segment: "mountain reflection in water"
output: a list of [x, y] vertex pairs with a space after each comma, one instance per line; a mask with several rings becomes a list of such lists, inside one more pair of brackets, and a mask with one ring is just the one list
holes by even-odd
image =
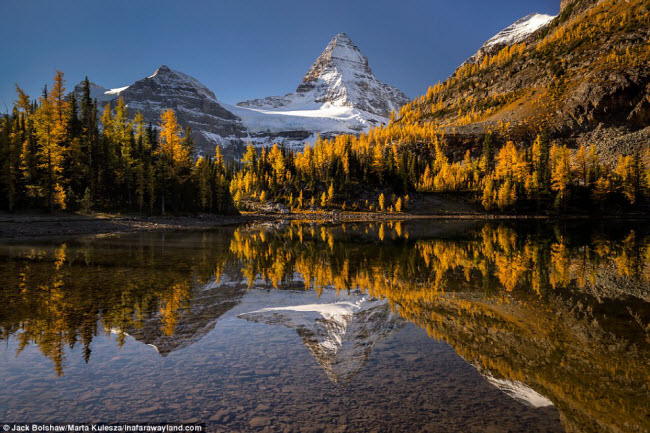
[[538, 410], [555, 405], [565, 431], [647, 431], [650, 325], [650, 238], [647, 226], [631, 224], [627, 226], [537, 223], [497, 224], [470, 222], [351, 224], [324, 226], [297, 222], [174, 234], [144, 234], [73, 239], [63, 242], [37, 242], [0, 245], [1, 302], [0, 307], [0, 336], [14, 347], [20, 363], [21, 353], [34, 346], [53, 363], [55, 373], [61, 377], [74, 356], [80, 356], [92, 367], [93, 339], [109, 333], [121, 347], [129, 338], [153, 346], [163, 358], [184, 351], [218, 331], [214, 326], [234, 315], [242, 323], [273, 325], [264, 330], [271, 335], [278, 329], [293, 330], [333, 384], [347, 387], [366, 368], [376, 346], [398, 334], [408, 322], [426, 330], [434, 340], [446, 342], [489, 383], [513, 399]]
[[295, 304], [304, 298], [303, 302], [312, 302], [311, 297], [302, 296], [295, 292], [287, 294], [282, 291], [269, 292], [270, 296], [285, 298], [283, 303], [288, 306], [266, 308], [248, 313], [237, 316], [250, 321], [272, 325], [281, 325], [295, 330], [312, 355], [334, 383], [344, 383], [350, 381], [362, 367], [376, 343], [403, 326], [403, 320], [391, 312], [387, 301], [356, 294], [324, 292], [317, 303]]

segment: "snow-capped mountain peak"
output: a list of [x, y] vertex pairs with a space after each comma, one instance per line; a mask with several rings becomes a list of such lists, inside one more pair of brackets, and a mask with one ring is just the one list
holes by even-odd
[[385, 121], [393, 110], [397, 110], [409, 100], [401, 91], [378, 80], [370, 69], [367, 58], [345, 33], [339, 33], [332, 39], [309, 69], [295, 92], [286, 95], [241, 102], [238, 106], [262, 109], [288, 109], [292, 110], [319, 109], [324, 106], [349, 107], [368, 113], [375, 124], [377, 115]]
[[239, 117], [251, 133], [250, 142], [262, 145], [270, 140], [294, 147], [301, 147], [307, 142], [315, 139], [316, 134], [326, 137], [341, 133], [359, 134], [383, 123], [387, 123], [391, 111], [396, 111], [409, 100], [401, 91], [378, 80], [370, 68], [367, 58], [345, 33], [339, 33], [331, 39], [323, 51], [308, 70], [295, 92], [280, 96], [275, 96], [241, 102], [235, 107], [227, 107]]
[[495, 35], [484, 44], [484, 47], [488, 47], [496, 45], [511, 45], [522, 41], [531, 34], [550, 23], [555, 17], [550, 15], [535, 13], [533, 13], [518, 20], [514, 23]]
[[472, 63], [479, 61], [487, 54], [493, 54], [503, 47], [523, 42], [531, 35], [549, 24], [556, 17], [549, 15], [536, 13], [532, 13], [518, 20], [495, 35], [483, 44], [476, 54], [475, 54], [466, 61]]
[[330, 51], [331, 58], [359, 63], [368, 64], [368, 60], [354, 44], [346, 33], [339, 33], [332, 39], [326, 48], [326, 51]]
[[327, 69], [333, 67], [339, 70], [340, 73], [360, 71], [366, 74], [373, 74], [369, 67], [367, 58], [363, 55], [359, 49], [345, 33], [339, 33], [330, 41], [323, 52], [312, 65], [303, 79], [303, 83], [318, 79], [327, 73]]

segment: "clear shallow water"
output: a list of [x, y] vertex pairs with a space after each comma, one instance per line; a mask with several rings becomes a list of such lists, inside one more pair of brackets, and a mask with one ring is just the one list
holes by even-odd
[[0, 351], [0, 418], [1, 422], [206, 422], [210, 431], [412, 431], [465, 432], [648, 431], [648, 338], [650, 262], [649, 234], [644, 226], [571, 226], [450, 222], [421, 224], [370, 224], [322, 227], [306, 224], [251, 226], [203, 232], [152, 233], [0, 245], [0, 330], [5, 346]]

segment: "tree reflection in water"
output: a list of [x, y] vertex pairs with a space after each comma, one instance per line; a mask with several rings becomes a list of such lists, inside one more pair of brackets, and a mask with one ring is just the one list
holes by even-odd
[[3, 302], [0, 306], [0, 331], [3, 339], [17, 338], [19, 354], [29, 344], [37, 345], [44, 357], [51, 359], [58, 375], [64, 374], [66, 350], [82, 344], [84, 360], [90, 361], [92, 338], [100, 332], [113, 332], [120, 346], [128, 334], [157, 347], [162, 356], [196, 341], [209, 331], [217, 318], [236, 305], [248, 288], [262, 286], [336, 292], [362, 291], [373, 297], [387, 300], [393, 312], [425, 329], [433, 338], [445, 341], [494, 384], [521, 384], [559, 407], [566, 430], [642, 431], [647, 429], [649, 323], [650, 275], [650, 237], [642, 226], [625, 230], [546, 224], [492, 224], [473, 222], [449, 222], [433, 225], [394, 223], [322, 225], [294, 222], [287, 225], [262, 225], [179, 235], [147, 234], [74, 240], [59, 244], [7, 245], [0, 247]]

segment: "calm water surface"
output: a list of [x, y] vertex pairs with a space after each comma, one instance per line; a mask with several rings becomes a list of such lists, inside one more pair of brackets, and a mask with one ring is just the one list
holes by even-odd
[[631, 223], [585, 224], [495, 224], [450, 222], [325, 225], [297, 223], [243, 226], [202, 232], [150, 233], [0, 244], [0, 422], [205, 422], [209, 431], [350, 432], [647, 432], [649, 428], [650, 276], [650, 227]]

